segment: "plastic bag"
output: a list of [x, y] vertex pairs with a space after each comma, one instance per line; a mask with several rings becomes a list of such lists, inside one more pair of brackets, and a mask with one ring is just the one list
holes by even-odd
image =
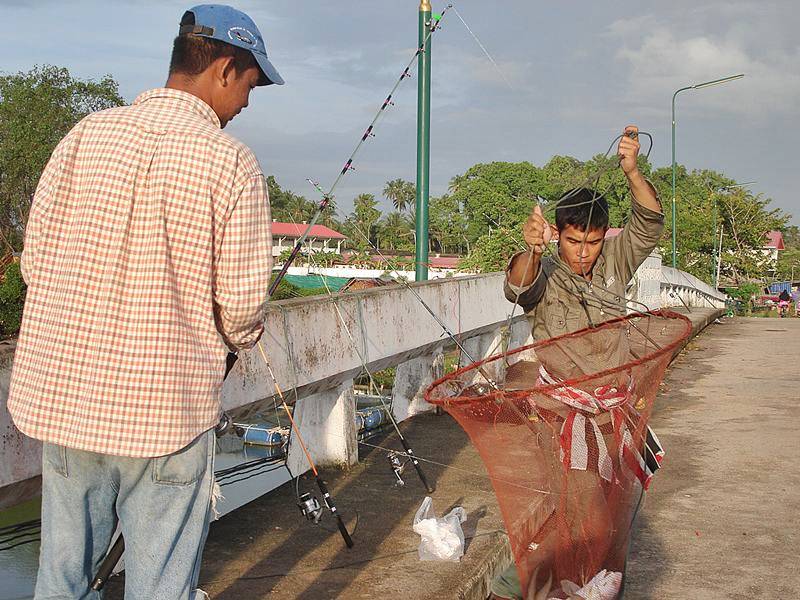
[[461, 524], [466, 521], [466, 513], [463, 507], [455, 507], [445, 517], [437, 518], [432, 506], [432, 497], [425, 497], [420, 507], [415, 514], [413, 528], [421, 537], [418, 553], [420, 560], [437, 560], [458, 562], [464, 553], [464, 536]]

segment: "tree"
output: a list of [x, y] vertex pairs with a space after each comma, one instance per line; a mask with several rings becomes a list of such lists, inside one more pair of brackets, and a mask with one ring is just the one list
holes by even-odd
[[475, 241], [490, 230], [502, 226], [513, 229], [521, 225], [527, 218], [545, 184], [542, 170], [528, 162], [515, 163], [501, 162], [495, 162], [486, 164], [476, 164], [463, 175], [463, 179], [451, 197], [462, 206], [467, 225], [467, 237], [470, 242]]
[[414, 184], [399, 178], [388, 182], [384, 188], [383, 193], [386, 198], [391, 201], [395, 209], [401, 213], [410, 207], [414, 205], [416, 194], [416, 190]]
[[463, 245], [467, 227], [466, 221], [458, 201], [453, 195], [447, 195], [431, 198], [429, 210], [429, 226], [432, 239], [442, 253], [459, 251]]
[[782, 229], [783, 236], [786, 249], [800, 249], [800, 228], [794, 224], [790, 226], [787, 226]]
[[800, 276], [800, 248], [788, 248], [780, 252], [777, 263], [775, 276], [782, 281], [797, 280]]
[[[720, 232], [723, 236], [721, 276], [736, 282], [765, 278], [770, 275], [774, 266], [762, 251], [768, 230], [784, 228], [789, 217], [779, 210], [769, 208], [770, 200], [761, 196], [755, 196], [743, 188], [734, 188], [735, 181], [721, 173], [710, 170], [696, 170], [689, 172], [679, 164], [676, 173], [676, 215], [678, 239], [678, 267], [708, 282], [713, 280], [715, 268], [713, 257], [717, 255]], [[661, 252], [666, 257], [671, 255], [672, 238], [671, 207], [671, 167], [663, 167], [652, 172], [651, 177], [662, 201], [666, 217], [665, 230], [660, 243]]]
[[505, 269], [512, 255], [522, 249], [519, 235], [516, 231], [506, 228], [499, 228], [482, 236], [476, 242], [472, 252], [459, 262], [459, 269], [464, 271], [491, 272], [501, 271]]
[[413, 237], [409, 220], [398, 211], [394, 211], [379, 222], [379, 236], [382, 246], [390, 248], [392, 250], [406, 250], [413, 246]]
[[373, 194], [368, 194], [364, 193], [357, 196], [354, 201], [354, 209], [343, 225], [346, 234], [357, 249], [363, 251], [368, 249], [372, 243], [377, 246], [378, 241], [377, 236], [377, 223], [381, 216], [381, 211], [377, 209], [377, 203]]
[[723, 257], [724, 273], [736, 281], [764, 278], [776, 267], [762, 251], [767, 239], [767, 232], [784, 226], [789, 217], [777, 209], [768, 210], [767, 206], [771, 201], [760, 196], [754, 196], [745, 190], [739, 189], [721, 198], [722, 217], [727, 237], [723, 238]]
[[108, 74], [98, 81], [74, 79], [66, 69], [53, 66], [38, 66], [26, 73], [0, 76], [0, 239], [7, 250], [20, 251], [32, 197], [39, 178], [55, 146], [79, 120], [92, 112], [124, 104], [123, 98], [119, 95], [117, 82]]
[[[273, 220], [284, 222], [297, 223], [308, 222], [313, 218], [318, 208], [318, 203], [310, 200], [305, 197], [281, 188], [273, 174], [266, 177]], [[338, 231], [342, 226], [336, 217], [337, 209], [335, 198], [331, 199], [317, 222]]]

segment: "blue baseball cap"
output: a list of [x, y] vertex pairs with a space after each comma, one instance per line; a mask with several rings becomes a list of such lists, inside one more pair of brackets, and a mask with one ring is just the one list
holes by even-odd
[[185, 12], [180, 24], [179, 35], [191, 34], [206, 37], [227, 43], [250, 51], [253, 55], [266, 80], [263, 85], [276, 84], [282, 86], [285, 82], [267, 57], [266, 49], [262, 35], [252, 19], [244, 13], [228, 5], [203, 4], [193, 7]]

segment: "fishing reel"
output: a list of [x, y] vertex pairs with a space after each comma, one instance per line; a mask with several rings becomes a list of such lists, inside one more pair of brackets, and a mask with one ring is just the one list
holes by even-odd
[[323, 510], [317, 498], [313, 494], [306, 492], [299, 496], [297, 503], [297, 505], [303, 515], [307, 520], [312, 521], [317, 525], [320, 521]]
[[214, 433], [217, 438], [221, 438], [232, 430], [233, 426], [233, 422], [228, 414], [223, 412], [220, 420], [214, 428]]
[[388, 453], [387, 458], [394, 474], [397, 480], [394, 485], [401, 486], [405, 485], [402, 475], [410, 461], [407, 455], [392, 451]]

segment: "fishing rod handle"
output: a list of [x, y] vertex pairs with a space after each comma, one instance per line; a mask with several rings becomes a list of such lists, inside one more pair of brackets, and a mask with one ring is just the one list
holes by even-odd
[[435, 486], [430, 485], [425, 475], [421, 465], [413, 453], [413, 451], [407, 442], [405, 438], [401, 436], [400, 439], [406, 453], [411, 460], [423, 485], [428, 493], [433, 493], [435, 490]]
[[354, 544], [352, 538], [347, 530], [341, 517], [337, 510], [332, 497], [330, 494], [326, 484], [318, 474], [316, 477], [316, 482], [325, 503], [328, 508], [336, 518], [338, 528], [348, 548], [352, 548]]
[[340, 533], [346, 544], [347, 548], [353, 548], [354, 543], [340, 515], [337, 513], [336, 515], [337, 525]]
[[95, 577], [90, 586], [92, 590], [97, 591], [101, 590], [111, 575], [114, 568], [116, 566], [124, 552], [124, 539], [120, 534], [101, 564]]

